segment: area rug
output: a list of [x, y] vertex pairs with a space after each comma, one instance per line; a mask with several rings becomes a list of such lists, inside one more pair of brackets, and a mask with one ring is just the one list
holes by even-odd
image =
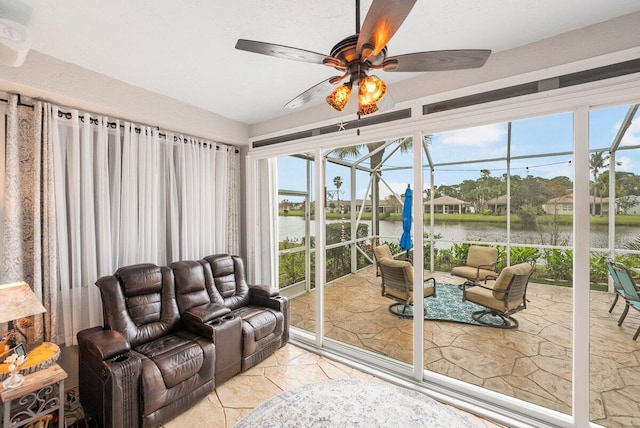
[[[473, 312], [485, 309], [484, 307], [471, 302], [462, 300], [462, 290], [458, 286], [453, 284], [437, 283], [436, 288], [436, 297], [428, 297], [424, 299], [424, 320], [447, 321], [483, 326], [484, 325], [475, 321], [471, 316]], [[391, 308], [392, 313], [404, 318], [413, 318], [413, 306], [400, 304]], [[500, 326], [504, 324], [501, 318], [493, 315], [487, 315], [482, 318], [485, 322], [494, 326]]]
[[282, 428], [317, 427], [321, 428], [348, 427], [402, 427], [465, 428], [478, 427], [470, 419], [448, 407], [420, 393], [383, 382], [350, 379], [326, 381], [303, 386], [284, 392], [255, 408], [234, 426], [238, 428]]

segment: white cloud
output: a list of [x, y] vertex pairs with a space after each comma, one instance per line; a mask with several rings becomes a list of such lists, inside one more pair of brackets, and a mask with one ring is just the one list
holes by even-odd
[[448, 132], [440, 135], [437, 139], [438, 143], [449, 146], [463, 146], [486, 147], [496, 143], [505, 144], [505, 139], [506, 131], [503, 124], [494, 124], [490, 125], [464, 129]]
[[[635, 172], [634, 170], [635, 164], [636, 162], [631, 157], [627, 156], [619, 156], [621, 157], [616, 157], [616, 163], [620, 163], [622, 165], [616, 165], [616, 171], [622, 171]], [[633, 150], [636, 152], [640, 151], [640, 150], [635, 149], [637, 150]]]
[[[640, 118], [635, 118], [625, 133], [622, 139], [622, 145], [629, 146], [636, 145], [640, 145]], [[618, 123], [617, 125], [618, 127], [622, 124]]]

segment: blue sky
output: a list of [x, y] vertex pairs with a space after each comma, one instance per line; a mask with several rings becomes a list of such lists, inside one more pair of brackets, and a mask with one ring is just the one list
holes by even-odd
[[[430, 147], [431, 156], [435, 164], [505, 157], [508, 137], [507, 122], [464, 129], [433, 135]], [[572, 113], [563, 113], [511, 122], [512, 157], [572, 151], [573, 133]], [[620, 106], [590, 111], [590, 148], [607, 150], [611, 144], [630, 106]], [[556, 156], [512, 161], [512, 174], [524, 177], [528, 174], [545, 178], [566, 176], [573, 180], [570, 155]], [[480, 177], [480, 169], [489, 169], [495, 178], [506, 172], [506, 162], [483, 162], [463, 165], [436, 167], [435, 184], [456, 184], [466, 179], [474, 180]], [[280, 189], [305, 190], [305, 163], [301, 160], [282, 156], [278, 162], [278, 179]], [[341, 200], [351, 199], [349, 169], [328, 163], [326, 174], [327, 190], [334, 190], [333, 177], [340, 176], [343, 182]], [[409, 183], [413, 183], [411, 168], [403, 170], [383, 172], [383, 180], [398, 194], [403, 193]], [[616, 161], [621, 163], [615, 170], [640, 173], [640, 149], [617, 151]], [[640, 111], [635, 117], [622, 142], [621, 147], [640, 145]], [[387, 166], [402, 167], [412, 165], [412, 154], [402, 154], [398, 151], [386, 162]], [[359, 173], [356, 179], [356, 198], [364, 198], [369, 178], [368, 173]], [[382, 198], [388, 196], [391, 192], [386, 185], [381, 185]], [[425, 187], [429, 186], [428, 170], [425, 170]]]

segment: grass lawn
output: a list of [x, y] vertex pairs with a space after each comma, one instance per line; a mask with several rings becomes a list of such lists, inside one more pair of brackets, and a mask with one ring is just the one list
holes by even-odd
[[[457, 223], [462, 222], [497, 223], [501, 223], [506, 224], [506, 216], [465, 213], [466, 214], [435, 214], [435, 220], [439, 222]], [[616, 215], [616, 224], [622, 226], [640, 226], [640, 216], [636, 215]], [[608, 216], [592, 216], [590, 222], [593, 225], [599, 225], [604, 226], [608, 225]], [[402, 215], [399, 213], [395, 214], [382, 214], [379, 220], [388, 221], [402, 221]], [[333, 219], [337, 220], [342, 219], [349, 220], [349, 213], [343, 214], [334, 212], [325, 214], [327, 219]], [[560, 225], [572, 225], [572, 215], [558, 215], [556, 219]], [[551, 215], [541, 215], [536, 218], [540, 221], [552, 221], [554, 217]], [[289, 210], [287, 216], [303, 216], [303, 211], [297, 211]], [[511, 215], [511, 222], [517, 224], [522, 222], [518, 215]], [[362, 220], [370, 220], [372, 216], [370, 212], [365, 212], [362, 216]], [[427, 223], [430, 218], [430, 214], [425, 214], [424, 218]], [[281, 210], [278, 215], [285, 216], [284, 212]]]

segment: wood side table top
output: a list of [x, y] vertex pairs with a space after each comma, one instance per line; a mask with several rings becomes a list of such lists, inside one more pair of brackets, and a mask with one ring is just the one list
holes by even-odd
[[67, 378], [67, 374], [57, 363], [47, 368], [25, 376], [23, 382], [20, 386], [13, 388], [4, 388], [0, 383], [0, 397], [2, 402], [6, 403], [11, 400], [15, 399], [36, 391], [44, 387], [58, 382]]

